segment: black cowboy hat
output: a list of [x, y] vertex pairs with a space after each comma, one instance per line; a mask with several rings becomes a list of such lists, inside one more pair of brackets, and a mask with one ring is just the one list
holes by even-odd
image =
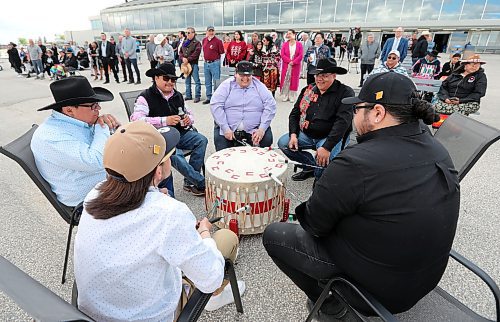
[[175, 66], [168, 62], [162, 64], [156, 68], [149, 69], [146, 73], [146, 77], [151, 77], [163, 75], [173, 78], [177, 79], [178, 77], [175, 73]]
[[440, 58], [439, 54], [438, 56], [439, 52], [437, 50], [433, 50], [428, 52], [427, 51], [427, 55], [437, 58]]
[[310, 73], [316, 75], [318, 74], [331, 73], [342, 75], [347, 74], [347, 70], [345, 68], [339, 67], [338, 68], [337, 63], [335, 59], [331, 58], [324, 58], [326, 59], [321, 59], [319, 60], [315, 70], [314, 70]]
[[56, 102], [42, 108], [38, 109], [38, 111], [54, 109], [58, 109], [67, 106], [71, 106], [89, 103], [110, 101], [114, 99], [113, 94], [107, 89], [99, 87], [92, 87], [86, 78], [82, 76], [75, 76], [52, 82], [50, 85], [51, 92]]

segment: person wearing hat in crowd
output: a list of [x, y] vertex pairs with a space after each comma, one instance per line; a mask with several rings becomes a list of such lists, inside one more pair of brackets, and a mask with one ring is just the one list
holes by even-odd
[[425, 57], [428, 51], [428, 47], [429, 43], [432, 39], [432, 37], [429, 31], [423, 31], [417, 41], [413, 46], [412, 55], [412, 63], [414, 64], [420, 59]]
[[[318, 60], [315, 71], [315, 82], [303, 88], [289, 116], [289, 132], [281, 137], [278, 142], [278, 146], [288, 158], [301, 163], [324, 167], [341, 151], [348, 142], [349, 134], [352, 129], [352, 107], [341, 102], [344, 97], [354, 96], [354, 90], [336, 79], [337, 75], [343, 75], [347, 73], [347, 69], [337, 66], [336, 60], [332, 58]], [[313, 176], [317, 179], [322, 175], [323, 169], [306, 167], [300, 172], [293, 175], [292, 180], [301, 181]], [[316, 150], [316, 157], [301, 149], [311, 149]]]
[[485, 95], [487, 87], [487, 78], [483, 68], [481, 66], [487, 62], [481, 59], [479, 54], [473, 54], [466, 59], [461, 61], [460, 67], [453, 72], [442, 84], [437, 95], [439, 99], [435, 105], [436, 111], [443, 114], [451, 114], [457, 112], [466, 115], [477, 112], [480, 107], [480, 99]]
[[[417, 98], [415, 84], [406, 76], [391, 71], [370, 76], [364, 84], [358, 97], [343, 98], [342, 102], [353, 110], [358, 143], [345, 149], [330, 163], [307, 201], [299, 205], [295, 210], [300, 225], [285, 223], [272, 223], [264, 230], [263, 243], [269, 255], [280, 269], [308, 296], [307, 305], [310, 311], [323, 289], [317, 283], [343, 273], [371, 294], [393, 314], [408, 310], [437, 285], [446, 268], [457, 225], [460, 203], [459, 180], [448, 152], [420, 123], [430, 124], [437, 119], [431, 104]], [[331, 321], [344, 315], [347, 309], [334, 297], [329, 295], [316, 317], [320, 321]], [[370, 313], [368, 306], [354, 294], [345, 292], [346, 300], [361, 312]]]
[[427, 53], [425, 57], [420, 59], [414, 64], [412, 68], [414, 77], [422, 78], [433, 79], [440, 73], [441, 65], [439, 59], [438, 52], [437, 50], [433, 50]]
[[392, 50], [387, 56], [387, 57], [386, 61], [382, 63], [371, 72], [368, 77], [375, 74], [391, 71], [404, 75], [408, 77], [409, 77], [409, 75], [407, 69], [401, 65], [400, 60], [400, 54], [398, 50]]
[[[177, 150], [176, 154], [172, 156], [172, 166], [184, 176], [184, 190], [188, 191], [197, 196], [204, 196], [205, 192], [205, 177], [200, 173], [204, 160], [206, 148], [208, 142], [207, 138], [193, 129], [192, 125], [194, 120], [191, 112], [186, 109], [182, 94], [175, 89], [175, 84], [178, 78], [175, 73], [175, 68], [173, 64], [169, 63], [165, 63], [155, 68], [151, 69], [146, 72], [146, 76], [153, 78], [152, 86], [140, 93], [135, 103], [134, 111], [130, 117], [131, 121], [143, 120], [158, 128], [166, 126], [174, 126], [180, 133], [180, 140], [177, 146]], [[189, 164], [183, 154], [182, 150], [191, 150], [192, 152], [189, 158]]]
[[101, 32], [101, 42], [99, 43], [98, 52], [99, 58], [102, 64], [104, 70], [105, 80], [104, 84], [109, 83], [109, 67], [112, 70], [116, 83], [120, 83], [119, 82], [118, 72], [116, 67], [115, 60], [117, 59], [116, 54], [116, 46], [112, 44], [106, 40], [106, 34]]
[[215, 87], [215, 81], [220, 80], [221, 66], [221, 55], [225, 53], [223, 44], [221, 40], [215, 36], [215, 31], [214, 26], [207, 26], [206, 37], [202, 41], [202, 45], [204, 60], [204, 71], [206, 94], [206, 99], [202, 104], [209, 104], [212, 96], [213, 90]]
[[41, 175], [48, 183], [60, 202], [67, 206], [73, 207], [79, 205], [83, 200], [86, 194], [99, 182], [106, 178], [102, 157], [105, 143], [111, 132], [121, 124], [110, 114], [100, 115], [100, 103], [113, 100], [113, 94], [106, 89], [99, 87], [92, 88], [87, 79], [81, 75], [52, 82], [50, 88], [55, 102], [37, 111], [52, 110], [51, 115], [35, 130], [31, 142], [31, 147], [37, 168]]
[[263, 147], [268, 147], [272, 145], [273, 141], [273, 137], [270, 125], [276, 113], [276, 102], [271, 93], [266, 86], [253, 76], [253, 70], [252, 63], [245, 61], [241, 61], [236, 65], [235, 76], [228, 79], [221, 83], [215, 92], [211, 100], [211, 111], [215, 121], [214, 134], [214, 140], [216, 151], [234, 146], [235, 142], [245, 140], [251, 145]]
[[461, 55], [460, 53], [454, 53], [451, 57], [450, 61], [447, 62], [443, 64], [441, 71], [436, 77], [436, 79], [444, 80], [449, 76], [457, 69], [460, 67], [460, 63]]
[[72, 48], [70, 47], [68, 47], [66, 51], [66, 56], [63, 64], [66, 70], [70, 72], [71, 76], [75, 74], [75, 70], [77, 70], [78, 66], [78, 62], [76, 56], [75, 56]]
[[195, 84], [195, 92], [194, 103], [200, 102], [201, 98], [201, 82], [199, 76], [199, 68], [198, 63], [202, 48], [201, 44], [196, 38], [196, 33], [194, 27], [188, 27], [186, 32], [187, 38], [183, 42], [181, 46], [179, 54], [181, 60], [183, 64], [188, 64], [192, 67], [192, 71], [189, 75], [185, 75], [185, 83], [186, 89], [185, 100], [191, 100], [193, 99], [192, 95], [191, 80], [193, 77]]
[[[168, 42], [168, 41], [167, 37], [162, 34], [158, 34], [154, 39], [154, 44], [155, 42], [156, 46], [154, 53], [154, 58], [158, 65], [168, 62], [173, 64], [174, 62], [174, 52], [172, 47]], [[157, 67], [152, 65], [152, 69], [153, 68]]]
[[205, 218], [198, 222], [186, 205], [160, 192], [157, 185], [171, 174], [171, 157], [179, 140], [179, 132], [173, 128], [157, 129], [141, 120], [121, 126], [106, 143], [104, 150], [103, 164], [107, 175], [106, 180], [98, 184], [86, 197], [78, 231], [75, 239], [74, 258], [75, 279], [78, 284], [78, 308], [97, 321], [109, 320], [174, 321], [182, 305], [181, 296], [184, 287], [182, 273], [203, 293], [220, 292], [208, 302], [213, 302], [225, 294], [233, 295], [224, 279], [225, 258], [236, 260], [238, 245], [238, 237], [229, 229], [220, 229], [212, 235], [210, 222]]
[[14, 43], [10, 42], [8, 46], [8, 50], [7, 51], [9, 59], [11, 66], [15, 71], [18, 75], [18, 77], [22, 77], [22, 72], [21, 68], [22, 64], [19, 53], [16, 47], [18, 46]]

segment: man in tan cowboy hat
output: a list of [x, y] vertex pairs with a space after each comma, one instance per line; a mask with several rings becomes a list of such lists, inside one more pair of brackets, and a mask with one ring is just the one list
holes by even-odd
[[[172, 47], [168, 42], [168, 38], [162, 34], [158, 34], [154, 39], [154, 44], [155, 42], [156, 46], [154, 53], [154, 57], [157, 62], [158, 65], [162, 64], [166, 62], [173, 63], [174, 57], [174, 52]], [[156, 67], [157, 66], [152, 66], [152, 68]]]
[[60, 202], [68, 206], [73, 207], [81, 203], [88, 192], [99, 182], [105, 179], [106, 175], [104, 170], [102, 157], [105, 143], [113, 130], [121, 124], [110, 114], [99, 115], [100, 108], [99, 103], [113, 100], [113, 94], [106, 89], [99, 87], [92, 88], [87, 79], [81, 75], [52, 82], [50, 86], [55, 102], [38, 110], [52, 110], [51, 114], [39, 127], [33, 134], [31, 145], [37, 168], [42, 176], [49, 184]]
[[[133, 113], [131, 116], [131, 121], [144, 120], [158, 128], [166, 126], [174, 126], [181, 134], [177, 152], [172, 158], [173, 167], [177, 170], [185, 177], [184, 190], [188, 191], [198, 196], [203, 196], [205, 193], [205, 177], [200, 173], [204, 160], [206, 148], [208, 142], [207, 138], [193, 129], [192, 124], [194, 120], [190, 112], [186, 110], [183, 97], [175, 88], [175, 84], [178, 78], [175, 73], [175, 67], [170, 63], [165, 63], [156, 68], [151, 69], [146, 72], [146, 76], [153, 78], [153, 85], [141, 93], [136, 100]], [[192, 150], [188, 163], [181, 150]]]
[[451, 114], [457, 112], [466, 115], [477, 112], [480, 107], [480, 99], [485, 95], [487, 87], [487, 78], [483, 68], [481, 66], [487, 63], [481, 59], [479, 54], [473, 54], [466, 59], [461, 61], [461, 66], [457, 69], [449, 76], [443, 82], [437, 95], [439, 99], [435, 106], [436, 111], [442, 114]]

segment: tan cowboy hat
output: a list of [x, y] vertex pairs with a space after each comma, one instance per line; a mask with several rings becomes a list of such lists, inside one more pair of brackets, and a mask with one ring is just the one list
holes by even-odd
[[188, 77], [191, 73], [192, 71], [192, 67], [190, 63], [182, 63], [180, 68], [181, 72], [184, 76], [184, 77]]
[[471, 54], [467, 59], [461, 60], [462, 65], [463, 64], [468, 63], [475, 63], [486, 64], [486, 62], [485, 61], [481, 59], [479, 54]]
[[157, 45], [161, 44], [161, 42], [167, 37], [162, 34], [157, 34], [159, 35], [155, 36], [154, 41], [155, 44]]

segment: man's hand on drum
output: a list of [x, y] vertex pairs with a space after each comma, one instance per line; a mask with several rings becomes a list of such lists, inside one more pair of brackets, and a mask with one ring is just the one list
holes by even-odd
[[197, 230], [202, 238], [207, 238], [211, 236], [210, 233], [210, 231], [212, 227], [212, 225], [208, 219], [206, 217], [199, 221], [197, 225]]
[[227, 130], [224, 134], [224, 136], [227, 140], [232, 141], [234, 139], [234, 135], [233, 131], [229, 130]]
[[264, 135], [264, 130], [259, 128], [260, 129], [256, 129], [252, 134], [252, 141], [254, 146], [258, 146]]
[[172, 126], [174, 126], [178, 124], [181, 120], [180, 116], [176, 115], [171, 115], [173, 116], [167, 116], [166, 121], [167, 119], [167, 125]]
[[328, 164], [329, 163], [330, 151], [322, 147], [321, 147], [317, 149], [316, 159], [317, 165], [324, 167], [326, 167]]
[[298, 150], [298, 139], [296, 134], [292, 133], [290, 136], [290, 140], [289, 141], [288, 146], [290, 150]]

